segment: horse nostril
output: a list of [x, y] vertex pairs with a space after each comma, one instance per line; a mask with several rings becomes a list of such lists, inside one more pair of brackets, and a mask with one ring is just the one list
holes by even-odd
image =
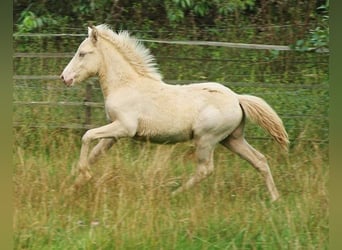
[[60, 77], [63, 81], [64, 80], [64, 76], [62, 75], [60, 75]]

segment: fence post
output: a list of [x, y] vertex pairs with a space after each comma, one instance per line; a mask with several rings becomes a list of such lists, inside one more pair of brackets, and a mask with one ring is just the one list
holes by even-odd
[[[91, 106], [89, 105], [85, 105], [85, 122], [84, 126], [87, 127], [91, 125]], [[86, 86], [86, 90], [84, 102], [91, 102], [92, 96], [92, 83], [88, 82], [87, 82]]]

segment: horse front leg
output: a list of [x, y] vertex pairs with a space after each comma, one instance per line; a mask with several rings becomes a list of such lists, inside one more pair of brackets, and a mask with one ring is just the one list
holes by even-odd
[[[82, 185], [86, 182], [91, 179], [92, 176], [90, 170], [89, 165], [95, 161], [103, 150], [110, 148], [113, 144], [116, 139], [123, 137], [129, 136], [133, 133], [125, 127], [120, 121], [115, 121], [111, 123], [104, 126], [88, 130], [82, 137], [82, 145], [80, 153], [79, 161], [77, 166], [78, 176], [75, 182], [75, 186], [76, 188]], [[102, 139], [94, 148], [89, 155], [91, 141], [97, 139]]]
[[94, 164], [100, 157], [103, 154], [110, 149], [115, 142], [116, 140], [113, 138], [102, 138], [98, 143], [90, 152], [88, 160], [90, 165]]
[[78, 169], [79, 173], [87, 179], [90, 179], [91, 177], [89, 169], [88, 158], [87, 160], [90, 145], [90, 141], [83, 141], [82, 143], [80, 155], [78, 166]]
[[92, 139], [85, 135], [91, 130], [88, 130], [84, 135], [82, 138], [82, 144], [80, 152], [79, 160], [77, 165], [77, 169], [73, 171], [78, 175], [75, 181], [73, 188], [78, 188], [90, 180], [92, 176], [90, 171], [89, 164], [88, 156], [90, 148], [90, 144]]
[[[93, 165], [100, 157], [103, 154], [111, 148], [112, 146], [116, 141], [114, 138], [102, 138], [93, 148], [89, 153], [88, 162], [89, 165]], [[72, 171], [72, 175], [75, 175], [78, 168], [73, 168]], [[82, 165], [82, 163], [78, 163], [78, 165]], [[87, 155], [87, 153], [82, 153], [85, 155]]]

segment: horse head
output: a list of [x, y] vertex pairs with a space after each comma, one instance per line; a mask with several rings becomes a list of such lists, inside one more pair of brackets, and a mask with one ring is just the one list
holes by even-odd
[[98, 32], [96, 27], [92, 26], [88, 28], [88, 36], [80, 45], [77, 51], [74, 56], [65, 68], [60, 76], [61, 78], [67, 86], [71, 86], [88, 78], [97, 74], [101, 66], [101, 55], [98, 49]]

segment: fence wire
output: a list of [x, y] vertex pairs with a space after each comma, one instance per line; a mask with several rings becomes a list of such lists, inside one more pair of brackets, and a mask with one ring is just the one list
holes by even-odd
[[[238, 47], [229, 48], [225, 47], [217, 48], [217, 44], [205, 44], [209, 48], [204, 48], [196, 44], [187, 45], [179, 44], [175, 41], [170, 41], [166, 44], [153, 45], [151, 49], [157, 60], [166, 82], [170, 84], [188, 84], [194, 82], [216, 81], [228, 86], [236, 92], [256, 95], [261, 97], [271, 104], [283, 120], [292, 141], [303, 141], [328, 144], [328, 108], [329, 98], [328, 71], [328, 53], [301, 53], [287, 50], [274, 53], [274, 47], [263, 48], [267, 51], [255, 52], [254, 48], [244, 48], [242, 53]], [[61, 71], [73, 54], [67, 51], [71, 47], [61, 48], [61, 41], [44, 42], [44, 39], [53, 39], [57, 36], [45, 35], [39, 43], [45, 45], [33, 52], [22, 49], [18, 46], [14, 54], [13, 99], [14, 108], [13, 123], [14, 128], [32, 128], [71, 129], [82, 130], [92, 128], [107, 123], [103, 108], [103, 98], [97, 78], [93, 78], [73, 88], [64, 87], [58, 76]], [[251, 138], [259, 140], [269, 140], [264, 132], [252, 126], [247, 126], [246, 134]], [[74, 38], [69, 34], [58, 38], [63, 39]], [[16, 39], [26, 39], [28, 36], [17, 36]], [[73, 36], [78, 41], [71, 44], [77, 44], [80, 36]]]

